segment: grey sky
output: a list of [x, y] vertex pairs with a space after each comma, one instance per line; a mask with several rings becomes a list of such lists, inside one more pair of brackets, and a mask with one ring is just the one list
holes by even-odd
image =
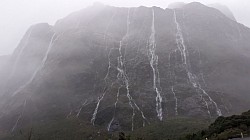
[[[1, 28], [0, 37], [0, 55], [11, 54], [16, 47], [25, 32], [30, 25], [42, 22], [46, 22], [53, 25], [55, 21], [73, 12], [91, 5], [94, 1], [98, 1], [107, 5], [110, 5], [122, 7], [134, 7], [143, 5], [146, 6], [158, 6], [163, 8], [167, 7], [169, 3], [176, 2], [176, 0], [0, 0], [0, 30]], [[250, 27], [250, 0], [196, 0], [204, 4], [219, 3], [223, 4], [227, 6], [231, 9], [239, 23], [242, 23], [249, 27]], [[194, 0], [177, 0], [184, 2], [191, 2]]]

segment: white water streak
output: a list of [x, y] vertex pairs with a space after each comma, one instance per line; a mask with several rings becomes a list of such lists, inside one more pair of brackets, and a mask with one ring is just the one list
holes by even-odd
[[158, 55], [157, 57], [155, 50], [156, 52], [155, 32], [155, 19], [154, 10], [152, 7], [152, 24], [151, 28], [150, 43], [148, 47], [149, 47], [149, 53], [150, 65], [152, 69], [153, 73], [153, 87], [157, 95], [156, 96], [156, 107], [157, 117], [161, 120], [163, 119], [162, 110], [162, 104], [161, 89], [159, 89], [160, 87], [160, 80], [158, 66]]
[[[133, 132], [134, 128], [134, 123], [135, 109], [132, 103], [133, 98], [131, 97], [129, 87], [129, 81], [127, 76], [124, 70], [125, 69], [124, 62], [125, 58], [123, 58], [122, 51], [122, 41], [120, 41], [119, 48], [119, 57], [117, 58], [118, 64], [117, 69], [118, 73], [117, 75], [117, 79], [122, 81], [126, 89], [127, 93], [128, 94], [126, 94], [129, 101], [129, 104], [132, 109], [133, 114], [132, 112], [131, 122], [132, 124], [131, 129]], [[108, 130], [109, 130], [112, 123], [114, 119], [113, 117], [110, 123], [109, 122], [109, 126]], [[119, 92], [116, 94], [119, 95]], [[116, 102], [115, 105], [116, 107]]]
[[21, 119], [22, 115], [21, 113], [18, 117], [18, 118], [16, 122], [11, 131], [11, 133], [12, 131], [13, 133], [16, 128], [20, 119]]
[[110, 129], [110, 128], [114, 120], [114, 116], [109, 123], [107, 129], [109, 133]]
[[[104, 91], [104, 93], [100, 96], [102, 97], [98, 97], [98, 101], [95, 109], [91, 119], [91, 123], [94, 125], [96, 117], [99, 107], [100, 103], [105, 96], [106, 95], [106, 91]], [[106, 75], [104, 79], [105, 83], [105, 88], [107, 85], [107, 78], [108, 78], [111, 67], [110, 55], [111, 55], [113, 48], [109, 50], [108, 59], [108, 69]], [[106, 43], [106, 36], [110, 25], [115, 15], [114, 13], [111, 18], [111, 20], [107, 26], [104, 34], [104, 39], [105, 45]], [[106, 49], [107, 49], [107, 45], [106, 44]]]
[[177, 31], [176, 36], [176, 40], [177, 46], [181, 54], [182, 60], [182, 61], [186, 66], [187, 64], [187, 57], [186, 53], [187, 54], [186, 50], [186, 46], [185, 46], [183, 37], [181, 29], [179, 23], [178, 24], [176, 14], [174, 9], [174, 19], [176, 26]]
[[117, 78], [122, 80], [125, 85], [127, 93], [127, 97], [129, 101], [129, 105], [131, 106], [133, 112], [132, 115], [131, 119], [132, 125], [131, 123], [132, 127], [131, 129], [133, 132], [134, 128], [134, 120], [135, 112], [135, 108], [140, 112], [143, 119], [143, 126], [145, 126], [145, 121], [147, 121], [148, 122], [143, 112], [135, 102], [130, 93], [129, 84], [129, 79], [126, 73], [126, 66], [124, 64], [125, 60], [125, 56], [124, 58], [122, 52], [122, 47], [124, 39], [128, 37], [129, 32], [130, 20], [130, 9], [128, 10], [127, 21], [127, 32], [125, 36], [124, 36], [120, 42], [119, 51], [118, 64], [118, 68], [117, 66], [118, 73]]
[[[216, 109], [217, 115], [220, 116], [222, 115], [221, 111], [218, 107], [217, 103], [211, 98], [207, 92], [203, 89], [202, 88], [197, 79], [197, 76], [195, 74], [191, 73], [188, 67], [187, 60], [188, 59], [187, 54], [188, 54], [184, 41], [181, 29], [179, 23], [178, 23], [175, 11], [174, 9], [174, 19], [176, 26], [177, 31], [176, 36], [176, 40], [177, 46], [179, 50], [181, 53], [182, 58], [184, 65], [185, 65], [189, 80], [192, 84], [194, 88], [199, 89], [207, 98], [208, 96], [209, 101], [213, 103], [215, 105]], [[208, 104], [204, 98], [204, 100], [208, 110], [208, 114], [210, 115], [210, 110], [209, 112]]]
[[211, 119], [211, 113], [209, 109], [209, 106], [206, 100], [202, 97], [203, 102], [204, 102], [207, 109], [208, 114]]
[[133, 102], [138, 111], [141, 113], [141, 117], [143, 118], [143, 127], [145, 127], [146, 121], [149, 125], [150, 123], [145, 116], [144, 113], [135, 102], [133, 99]]
[[[171, 54], [177, 51], [178, 50], [174, 50], [170, 52], [168, 58], [169, 56], [168, 60], [169, 58], [169, 67], [170, 71], [169, 69], [170, 73], [169, 71], [170, 75], [170, 78], [172, 81], [171, 91], [174, 97], [175, 103], [175, 109], [174, 107], [175, 111], [175, 115], [177, 116], [178, 114], [178, 97], [177, 99], [176, 94], [174, 90], [174, 85], [176, 80], [175, 75], [176, 74], [172, 74], [171, 63]], [[173, 79], [174, 76], [174, 81]]]
[[132, 112], [132, 116], [131, 119], [132, 125], [131, 123], [132, 127], [131, 129], [133, 132], [134, 128], [134, 123], [135, 109], [132, 103], [133, 98], [131, 97], [129, 87], [129, 81], [127, 76], [124, 70], [125, 69], [124, 66], [125, 68], [124, 63], [124, 59], [121, 51], [122, 47], [122, 41], [120, 41], [119, 51], [119, 55], [120, 55], [118, 58], [118, 65], [117, 69], [118, 71], [118, 76], [117, 74], [118, 79], [121, 79], [125, 85], [125, 86], [127, 93], [127, 97], [129, 101], [129, 105], [131, 106], [133, 114]]
[[116, 101], [114, 105], [114, 113], [112, 118], [109, 124], [108, 125], [107, 130], [110, 131], [110, 128], [115, 118], [116, 112], [116, 108], [119, 100], [120, 90], [122, 87], [121, 85], [118, 89], [116, 99]]
[[72, 111], [71, 109], [69, 113], [66, 117], [67, 118], [68, 118], [72, 115]]
[[40, 65], [35, 71], [29, 80], [23, 85], [16, 90], [12, 95], [13, 96], [14, 96], [25, 88], [31, 83], [32, 83], [32, 82], [36, 76], [39, 71], [43, 68], [47, 60], [48, 56], [49, 53], [53, 45], [53, 42], [57, 39], [59, 38], [54, 39], [56, 35], [55, 33], [52, 37], [46, 52], [44, 57]]
[[24, 111], [24, 110], [26, 106], [27, 101], [25, 100], [23, 104], [22, 111], [18, 117], [16, 123], [15, 121], [15, 125], [12, 127], [11, 132], [15, 132], [14, 131], [16, 128], [19, 122], [23, 115]]
[[[98, 101], [95, 109], [91, 119], [91, 122], [94, 126], [95, 122], [96, 116], [97, 115], [100, 103], [102, 101], [106, 94], [106, 90], [104, 89], [105, 90], [101, 96], [102, 97], [98, 97]], [[115, 48], [113, 48], [109, 50], [108, 57], [108, 69], [106, 74], [104, 78], [105, 86], [106, 89], [107, 87], [107, 80], [110, 72], [111, 66], [110, 56], [112, 52], [112, 50]], [[116, 13], [115, 12], [112, 16], [110, 21], [107, 26], [105, 30], [104, 37], [105, 47], [107, 51], [106, 37], [109, 27], [111, 24]], [[113, 86], [113, 82], [112, 84], [111, 88]]]
[[98, 96], [98, 101], [95, 109], [91, 119], [91, 122], [94, 126], [95, 122], [96, 116], [97, 115], [100, 103], [103, 99], [106, 93], [106, 90], [99, 98]]
[[128, 77], [127, 76], [125, 70], [124, 72], [125, 68], [124, 61], [125, 61], [125, 57], [123, 57], [122, 52], [122, 45], [123, 45], [122, 43], [124, 39], [128, 37], [129, 31], [130, 19], [129, 14], [130, 16], [130, 9], [128, 9], [127, 20], [127, 30], [125, 35], [120, 42], [119, 47], [119, 54], [120, 56], [118, 58], [118, 64], [117, 68], [118, 72], [118, 76], [117, 74], [118, 79], [121, 78], [125, 85], [127, 92], [127, 97], [129, 101], [129, 105], [131, 106], [132, 110], [133, 114], [132, 112], [131, 121], [131, 131], [135, 130], [134, 129], [134, 123], [135, 109], [132, 103], [132, 98], [130, 94], [129, 85]]
[[104, 79], [106, 85], [107, 83], [107, 78], [108, 78], [111, 67], [110, 55], [111, 55], [113, 48], [109, 50], [108, 59], [108, 68], [105, 78]]
[[[123, 37], [121, 41], [120, 40], [119, 45], [118, 52], [119, 50], [119, 55], [117, 58], [118, 64], [116, 68], [118, 72], [117, 77], [117, 81], [121, 80], [122, 81], [124, 85], [121, 85], [121, 86], [118, 90], [117, 97], [117, 99], [115, 103], [115, 110], [119, 99], [119, 91], [122, 86], [126, 86], [125, 87], [127, 92], [127, 94], [126, 94], [129, 101], [129, 104], [133, 111], [131, 119], [132, 125], [131, 123], [132, 127], [131, 129], [133, 132], [134, 128], [134, 123], [135, 109], [134, 105], [141, 113], [144, 120], [145, 117], [144, 114], [141, 110], [136, 104], [133, 100], [132, 96], [130, 94], [129, 85], [129, 81], [128, 77], [126, 73], [126, 66], [124, 65], [125, 59], [125, 58], [122, 53], [122, 49], [123, 41], [128, 37], [130, 22], [130, 9], [128, 9], [127, 20], [127, 29], [126, 33]], [[101, 101], [104, 97], [106, 93], [105, 91], [101, 97], [102, 98], [98, 98], [98, 102], [95, 110], [93, 114], [91, 121], [94, 126], [94, 123], [98, 109], [99, 105]], [[109, 75], [109, 72], [111, 67], [110, 56], [114, 48], [112, 49], [110, 49], [108, 56], [108, 61], [109, 61], [107, 74], [106, 75], [104, 79], [104, 80], [107, 85], [107, 79]], [[112, 119], [109, 123], [107, 128], [108, 130], [109, 131], [113, 121], [114, 121], [114, 119], [115, 113]], [[144, 122], [143, 125], [144, 127]], [[114, 84], [113, 82], [112, 84]]]
[[83, 107], [87, 104], [87, 100], [86, 99], [84, 103], [82, 103], [81, 107], [78, 112], [76, 116], [78, 118], [80, 114]]
[[217, 114], [218, 116], [222, 116], [221, 110], [219, 109], [217, 104], [208, 94], [205, 90], [200, 87], [202, 86], [199, 86], [199, 89], [209, 98], [210, 102], [211, 102], [215, 105]]
[[176, 93], [174, 91], [174, 87], [172, 86], [171, 90], [174, 96], [175, 102], [175, 114], [177, 117], [178, 113], [178, 100], [176, 96]]

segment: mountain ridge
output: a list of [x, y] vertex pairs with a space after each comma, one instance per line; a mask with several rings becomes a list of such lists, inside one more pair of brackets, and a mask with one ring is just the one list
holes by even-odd
[[[24, 52], [16, 50], [12, 57], [14, 62], [10, 62], [9, 67], [19, 68], [6, 75], [9, 80], [6, 87], [2, 87], [4, 96], [1, 106], [2, 117], [0, 118], [1, 130], [15, 130], [22, 127], [19, 123], [28, 124], [34, 121], [47, 121], [51, 119], [65, 118], [73, 116], [100, 126], [105, 127], [109, 131], [130, 130], [132, 131], [150, 123], [172, 117], [179, 116], [211, 118], [232, 113], [239, 112], [247, 106], [242, 98], [248, 99], [248, 84], [249, 79], [246, 75], [250, 72], [247, 66], [249, 57], [241, 55], [249, 51], [247, 38], [250, 34], [250, 30], [243, 30], [243, 26], [229, 19], [217, 10], [198, 3], [191, 3], [186, 5], [181, 9], [164, 9], [157, 7], [120, 8], [105, 6], [90, 7], [70, 15], [56, 23], [53, 27], [46, 24], [39, 24], [35, 26], [35, 35], [29, 30], [17, 48], [30, 49]], [[26, 56], [16, 60], [20, 54]], [[245, 69], [236, 69], [244, 65]], [[11, 74], [15, 78], [8, 78]], [[31, 62], [31, 66], [26, 64]], [[32, 62], [29, 60], [37, 60]]]

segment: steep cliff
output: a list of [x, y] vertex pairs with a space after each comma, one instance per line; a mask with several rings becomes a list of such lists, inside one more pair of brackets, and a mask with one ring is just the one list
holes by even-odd
[[4, 78], [5, 84], [2, 88], [0, 127], [0, 131], [15, 131], [24, 126], [33, 122], [47, 121], [75, 117], [101, 127], [105, 128], [109, 131], [126, 130], [131, 131], [157, 121], [163, 121], [169, 118], [181, 116], [196, 118], [213, 118], [241, 111], [248, 107], [250, 75], [250, 54], [248, 38], [250, 37], [250, 29], [230, 19], [217, 10], [198, 3], [191, 3], [177, 9], [163, 9], [156, 7], [120, 8], [101, 5], [95, 5], [71, 14], [60, 20], [53, 26], [42, 24], [32, 26], [27, 32], [6, 66]]

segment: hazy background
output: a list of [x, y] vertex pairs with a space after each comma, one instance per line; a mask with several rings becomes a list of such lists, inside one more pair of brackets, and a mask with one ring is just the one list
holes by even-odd
[[[53, 25], [55, 21], [73, 12], [91, 5], [97, 0], [0, 0], [0, 55], [11, 54], [16, 47], [28, 27], [34, 24], [42, 22], [46, 22]], [[204, 4], [219, 3], [223, 4], [229, 7], [234, 14], [238, 22], [242, 23], [249, 27], [250, 27], [250, 0], [196, 0]], [[158, 6], [163, 8], [167, 7], [169, 3], [178, 2], [175, 0], [98, 0], [98, 1], [107, 5], [117, 6], [121, 7], [142, 6], [140, 5], [149, 6]], [[178, 0], [184, 2], [191, 2], [194, 0]]]

